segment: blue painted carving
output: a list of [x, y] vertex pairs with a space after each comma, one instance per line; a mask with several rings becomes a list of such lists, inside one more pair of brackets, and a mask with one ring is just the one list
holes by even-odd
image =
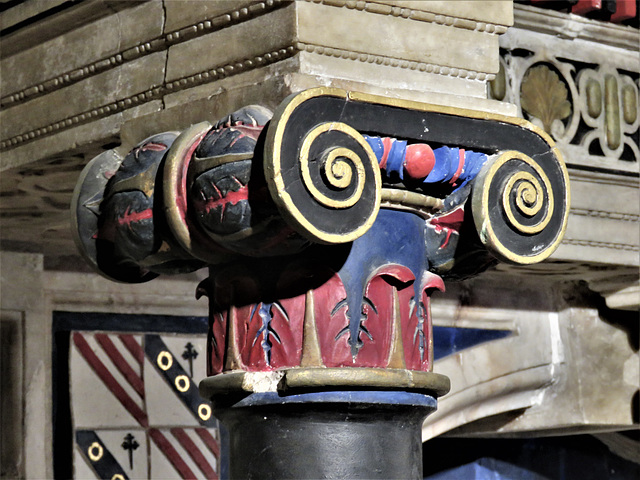
[[282, 343], [280, 337], [272, 325], [273, 315], [273, 307], [277, 308], [284, 317], [289, 321], [289, 318], [285, 310], [279, 302], [275, 302], [271, 303], [261, 303], [253, 307], [250, 316], [252, 321], [257, 310], [262, 323], [262, 325], [258, 330], [253, 341], [254, 346], [258, 339], [262, 334], [262, 339], [261, 346], [264, 352], [266, 362], [270, 365], [271, 363], [271, 350], [273, 345], [270, 340], [272, 336], [278, 343]]
[[[433, 150], [434, 163], [432, 169], [421, 181], [426, 184], [439, 183], [450, 183], [455, 187], [453, 191], [460, 189], [475, 178], [488, 158], [486, 154], [454, 147], [443, 146]], [[407, 154], [407, 141], [393, 138], [386, 138], [386, 143], [381, 137], [363, 136], [371, 147], [381, 167], [386, 174], [387, 179], [404, 181], [405, 164], [412, 159]]]
[[[425, 245], [425, 222], [419, 217], [410, 213], [381, 209], [377, 218], [370, 230], [354, 242], [349, 257], [338, 273], [343, 283], [347, 295], [346, 302], [349, 337], [348, 343], [351, 347], [351, 353], [354, 359], [362, 346], [361, 333], [369, 334], [364, 324], [367, 319], [363, 313], [365, 302], [365, 289], [376, 270], [385, 265], [396, 264], [409, 268], [416, 279], [414, 283], [414, 299], [420, 299], [422, 290], [423, 278], [429, 267]], [[342, 307], [340, 302], [334, 309]], [[418, 313], [426, 311], [422, 308]]]

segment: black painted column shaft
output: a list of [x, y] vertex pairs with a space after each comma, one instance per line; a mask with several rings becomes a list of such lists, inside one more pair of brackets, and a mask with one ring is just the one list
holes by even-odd
[[422, 479], [422, 455], [421, 428], [424, 418], [436, 408], [436, 400], [430, 396], [416, 393], [377, 391], [340, 391], [283, 396], [273, 393], [254, 394], [228, 408], [216, 408], [216, 413], [229, 432], [230, 478], [235, 479]]

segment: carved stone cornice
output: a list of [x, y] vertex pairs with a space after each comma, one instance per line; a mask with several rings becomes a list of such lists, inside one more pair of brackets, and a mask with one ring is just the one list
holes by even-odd
[[638, 48], [638, 30], [633, 27], [587, 19], [581, 16], [559, 12], [549, 9], [544, 9], [518, 3], [514, 3], [514, 27], [546, 34], [565, 39], [578, 39], [621, 48], [636, 52]]
[[299, 51], [293, 45], [253, 57], [218, 66], [189, 76], [170, 81], [127, 97], [118, 99], [90, 110], [85, 111], [30, 131], [12, 137], [0, 142], [0, 151], [8, 150], [33, 140], [38, 139], [78, 125], [91, 122], [157, 99], [162, 99], [164, 95], [177, 92], [268, 65], [290, 57]]
[[[227, 12], [221, 15], [206, 19], [155, 38], [147, 39], [132, 47], [122, 50], [107, 57], [96, 60], [84, 66], [61, 73], [54, 77], [5, 95], [0, 100], [0, 107], [7, 107], [19, 104], [31, 99], [68, 86], [95, 75], [117, 67], [124, 63], [152, 53], [166, 50], [173, 45], [193, 39], [227, 27], [233, 24], [249, 20], [285, 4], [287, 0], [265, 0]], [[210, 81], [216, 78], [208, 77], [204, 77]], [[11, 42], [10, 37], [4, 41]], [[193, 82], [189, 82], [191, 87]]]

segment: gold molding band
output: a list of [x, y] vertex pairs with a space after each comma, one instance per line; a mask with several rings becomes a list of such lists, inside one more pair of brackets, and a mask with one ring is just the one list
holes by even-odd
[[387, 188], [381, 188], [381, 201], [391, 204], [397, 204], [422, 210], [429, 210], [430, 213], [434, 213], [442, 209], [444, 204], [443, 200], [438, 198], [406, 190]]
[[249, 153], [242, 153], [228, 154], [209, 157], [199, 158], [194, 156], [193, 161], [194, 165], [193, 170], [193, 175], [198, 175], [210, 169], [212, 169], [224, 164], [231, 163], [238, 161], [249, 160], [253, 158], [254, 154], [253, 152]]
[[205, 121], [191, 126], [179, 135], [166, 153], [164, 168], [163, 196], [166, 218], [171, 232], [178, 243], [187, 253], [199, 260], [213, 264], [229, 259], [233, 254], [214, 242], [207, 234], [199, 230], [196, 224], [191, 225], [187, 217], [187, 177], [193, 154], [197, 147], [212, 127], [210, 123]]
[[[398, 369], [349, 367], [337, 368], [317, 368], [294, 368], [282, 370], [285, 374], [277, 387], [278, 391], [293, 389], [324, 388], [358, 388], [407, 389], [427, 392], [437, 397], [445, 395], [450, 389], [450, 381], [448, 377], [437, 373]], [[224, 373], [207, 378], [201, 381], [199, 387], [201, 396], [205, 398], [211, 398], [218, 395], [236, 392], [247, 391], [243, 380], [246, 372], [240, 371]]]
[[212, 127], [210, 123], [205, 121], [189, 127], [178, 136], [166, 154], [164, 169], [164, 180], [163, 190], [167, 221], [172, 232], [179, 243], [186, 251], [191, 252], [192, 248], [191, 236], [180, 206], [186, 211], [186, 198], [180, 199], [179, 196], [186, 196], [186, 185], [181, 184], [186, 181], [189, 151], [193, 149], [194, 145], [200, 141]]

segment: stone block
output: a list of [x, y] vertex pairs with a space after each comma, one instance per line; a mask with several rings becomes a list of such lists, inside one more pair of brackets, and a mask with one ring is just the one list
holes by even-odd
[[11, 74], [4, 74], [0, 89], [1, 97], [28, 89], [52, 88], [67, 82], [69, 76], [73, 78], [91, 75], [95, 68], [103, 68], [96, 63], [105, 59], [108, 66], [113, 66], [122, 62], [122, 58], [115, 58], [123, 51], [154, 38], [159, 37], [162, 33], [163, 11], [161, 2], [149, 2], [105, 17], [47, 41], [37, 44], [31, 48], [2, 59], [0, 63], [0, 69]]
[[[62, 121], [69, 121], [68, 125], [80, 122], [85, 119], [72, 120], [72, 117], [84, 114], [91, 117], [93, 110], [120, 100], [124, 101], [132, 96], [142, 93], [158, 85], [162, 85], [165, 59], [165, 52], [158, 52], [124, 64], [119, 67], [89, 78], [70, 86], [0, 112], [1, 135], [4, 140], [22, 134], [28, 134], [40, 128], [46, 128]], [[141, 76], [136, 72], [145, 72]]]
[[382, 10], [377, 13], [304, 2], [300, 2], [295, 4], [298, 17], [298, 41], [315, 47], [319, 50], [326, 48], [338, 49], [352, 55], [362, 53], [395, 59], [431, 64], [486, 73], [494, 73], [498, 71], [498, 59], [496, 54], [498, 47], [498, 37], [491, 34], [477, 32], [473, 30], [395, 16]]
[[296, 22], [295, 5], [292, 4], [264, 15], [231, 26], [222, 30], [169, 47], [166, 80], [171, 81], [213, 69], [233, 66], [240, 61], [251, 61], [259, 65], [257, 58], [291, 45], [296, 31]]
[[571, 179], [571, 210], [566, 235], [561, 245], [552, 258], [559, 260], [584, 262], [589, 261], [617, 265], [639, 265], [640, 228], [638, 224], [640, 209], [638, 183], [637, 179], [606, 174], [573, 171]]

